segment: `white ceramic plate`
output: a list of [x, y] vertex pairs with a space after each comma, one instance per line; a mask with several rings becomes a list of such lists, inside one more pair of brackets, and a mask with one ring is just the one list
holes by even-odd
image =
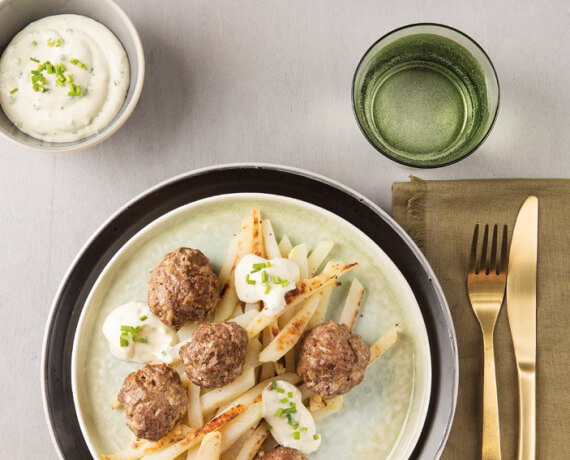
[[365, 234], [335, 214], [298, 200], [268, 194], [232, 194], [208, 198], [176, 209], [154, 221], [139, 232], [120, 249], [102, 272], [90, 293], [81, 315], [73, 346], [72, 367], [72, 382], [73, 394], [83, 435], [93, 456], [116, 451], [126, 446], [131, 438], [122, 410], [111, 410], [110, 403], [116, 396], [125, 377], [132, 371], [143, 366], [117, 360], [110, 353], [101, 329], [104, 318], [113, 308], [132, 300], [145, 301], [149, 272], [166, 253], [180, 246], [198, 248], [210, 258], [216, 271], [220, 268], [230, 238], [239, 228], [241, 220], [253, 206], [258, 206], [264, 218], [270, 218], [278, 237], [287, 233], [294, 245], [304, 241], [312, 248], [321, 241], [331, 239], [337, 241], [331, 257], [359, 263], [362, 268], [342, 277], [343, 285], [335, 290], [328, 315], [337, 319], [350, 281], [355, 275], [365, 287], [366, 293], [355, 330], [370, 345], [395, 323], [400, 323], [401, 331], [397, 344], [369, 369], [363, 382], [345, 396], [343, 408], [340, 412], [318, 423], [323, 439], [321, 447], [310, 459], [405, 459], [409, 457], [420, 435], [428, 408], [431, 384], [430, 352], [426, 330], [417, 302], [405, 279], [385, 253]]

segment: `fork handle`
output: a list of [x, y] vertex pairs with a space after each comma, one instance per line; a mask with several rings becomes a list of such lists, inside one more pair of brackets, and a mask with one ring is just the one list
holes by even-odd
[[483, 421], [482, 444], [482, 460], [501, 460], [500, 436], [498, 406], [495, 365], [495, 360], [493, 340], [493, 332], [494, 328], [490, 328], [491, 330], [484, 333], [484, 374], [483, 397]]

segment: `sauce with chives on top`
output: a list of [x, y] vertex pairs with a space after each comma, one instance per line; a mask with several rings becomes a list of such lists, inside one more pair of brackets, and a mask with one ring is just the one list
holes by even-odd
[[130, 302], [116, 308], [106, 317], [102, 329], [103, 333], [109, 344], [111, 354], [118, 359], [142, 364], [153, 361], [172, 361], [168, 354], [173, 345], [177, 342], [177, 335], [175, 331], [162, 323], [158, 318], [151, 314], [149, 307], [145, 303], [137, 302]]
[[240, 261], [235, 271], [235, 284], [238, 297], [242, 302], [251, 303], [263, 301], [265, 314], [272, 316], [281, 312], [286, 305], [285, 295], [296, 288], [296, 284], [300, 279], [300, 270], [295, 262], [284, 258], [276, 258], [268, 260], [253, 254], [246, 254]]
[[69, 142], [83, 139], [99, 132], [109, 124], [121, 109], [129, 86], [130, 73], [128, 60], [122, 45], [111, 31], [96, 21], [80, 15], [66, 14], [46, 17], [30, 24], [17, 34], [5, 49], [0, 60], [0, 104], [7, 117], [22, 131], [38, 139], [50, 142]]
[[263, 416], [272, 435], [279, 444], [296, 449], [305, 454], [309, 454], [317, 450], [322, 442], [320, 436], [316, 431], [315, 423], [311, 413], [303, 404], [302, 395], [297, 387], [287, 382], [280, 380], [275, 380], [262, 391], [262, 408]]

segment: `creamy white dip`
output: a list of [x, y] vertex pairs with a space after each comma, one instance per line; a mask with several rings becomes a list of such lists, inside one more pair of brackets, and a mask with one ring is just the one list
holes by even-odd
[[[284, 381], [278, 380], [273, 384], [269, 384], [262, 393], [262, 405], [263, 417], [270, 426], [271, 434], [278, 443], [286, 447], [290, 447], [298, 450], [304, 454], [310, 454], [319, 448], [322, 438], [317, 434], [314, 420], [309, 410], [303, 405], [301, 392], [293, 385]], [[286, 410], [290, 410], [295, 409], [289, 415]]]
[[105, 319], [102, 330], [108, 342], [112, 355], [121, 360], [139, 363], [146, 363], [152, 361], [171, 361], [169, 354], [171, 347], [177, 343], [178, 337], [175, 330], [165, 325], [151, 313], [147, 305], [141, 302], [131, 302], [114, 309]]
[[[51, 142], [68, 142], [82, 139], [99, 132], [111, 122], [123, 105], [129, 85], [129, 64], [124, 48], [112, 32], [100, 23], [81, 15], [63, 14], [44, 18], [30, 24], [17, 34], [8, 45], [0, 59], [0, 104], [6, 115], [19, 129], [38, 139]], [[48, 67], [36, 73], [46, 63], [51, 63], [53, 70]], [[65, 67], [64, 71], [55, 72], [59, 64]], [[65, 80], [57, 84], [60, 74]], [[74, 95], [68, 94], [75, 89]]]
[[241, 259], [235, 271], [235, 284], [238, 297], [242, 302], [251, 303], [263, 301], [264, 305], [263, 313], [271, 316], [279, 313], [286, 306], [285, 293], [295, 289], [300, 277], [299, 268], [295, 262], [284, 258], [276, 258], [268, 260], [253, 254], [248, 254]]

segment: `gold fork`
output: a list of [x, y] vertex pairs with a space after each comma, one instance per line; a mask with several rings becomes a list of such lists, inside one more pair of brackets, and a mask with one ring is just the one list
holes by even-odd
[[469, 298], [474, 312], [480, 324], [483, 333], [484, 353], [483, 417], [482, 450], [482, 460], [501, 460], [499, 420], [493, 337], [496, 320], [502, 304], [505, 292], [507, 265], [507, 225], [503, 227], [502, 243], [499, 258], [497, 254], [498, 226], [494, 224], [490, 257], [488, 255], [489, 224], [485, 226], [480, 259], [477, 261], [477, 250], [479, 230], [479, 223], [474, 230], [470, 259], [470, 266], [467, 278], [467, 283]]

